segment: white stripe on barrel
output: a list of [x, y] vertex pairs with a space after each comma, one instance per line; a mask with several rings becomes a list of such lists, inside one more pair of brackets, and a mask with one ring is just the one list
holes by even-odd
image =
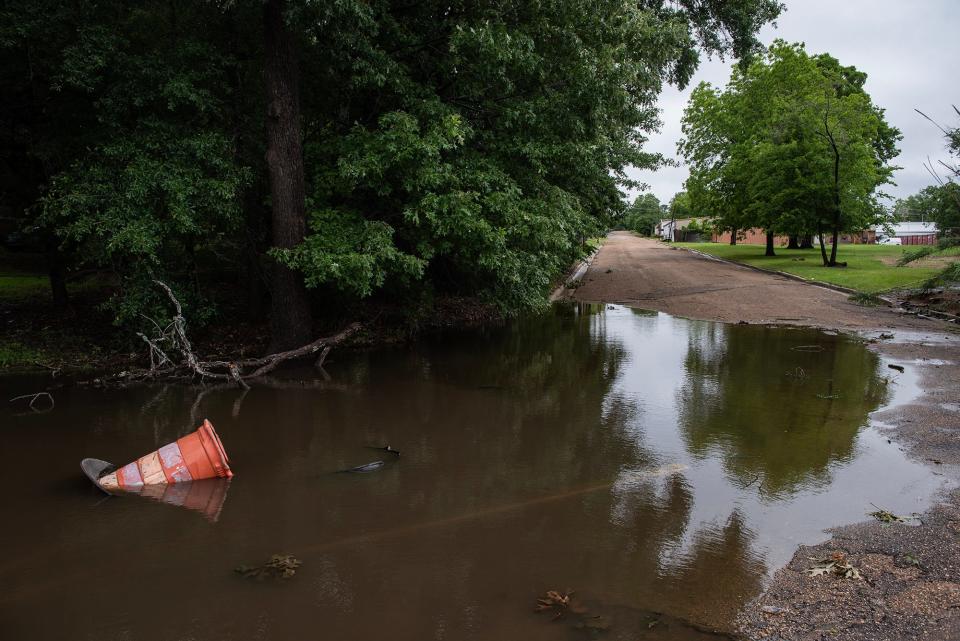
[[163, 467], [172, 483], [191, 481], [192, 477], [186, 464], [184, 463], [181, 451], [177, 443], [173, 442], [159, 448], [158, 453]]

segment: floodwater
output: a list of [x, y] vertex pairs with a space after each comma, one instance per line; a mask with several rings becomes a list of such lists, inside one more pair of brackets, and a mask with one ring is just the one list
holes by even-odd
[[[124, 390], [59, 388], [54, 409], [39, 415], [14, 402], [0, 413], [4, 458], [0, 574], [0, 639], [176, 640], [276, 639], [425, 640], [709, 639], [728, 629], [737, 610], [800, 545], [824, 539], [824, 527], [865, 519], [873, 503], [900, 514], [924, 510], [942, 478], [911, 460], [870, 426], [870, 413], [916, 389], [909, 373], [897, 374], [855, 340], [812, 330], [712, 324], [619, 307], [579, 306], [492, 330], [454, 334], [415, 345], [360, 353], [335, 352], [327, 363], [328, 379], [302, 369], [249, 391], [172, 385]], [[142, 497], [105, 498], [80, 474], [79, 461], [89, 455], [123, 464], [192, 430], [204, 416], [216, 424], [237, 476], [157, 501]], [[233, 571], [239, 565], [259, 565], [275, 554], [291, 554], [303, 562], [291, 579], [252, 580]], [[553, 622], [553, 611], [534, 613], [535, 601], [548, 590], [572, 591], [578, 609]], [[42, 389], [46, 382], [36, 378], [0, 379], [6, 397]], [[338, 470], [382, 459], [386, 464], [370, 474], [337, 474]], [[401, 451], [400, 457], [364, 446], [388, 446]]]

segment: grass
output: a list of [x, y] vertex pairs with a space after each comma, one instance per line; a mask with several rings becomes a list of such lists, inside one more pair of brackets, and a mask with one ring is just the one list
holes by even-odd
[[887, 291], [893, 289], [918, 287], [938, 273], [938, 269], [933, 267], [899, 266], [895, 264], [908, 249], [901, 246], [861, 245], [841, 245], [838, 249], [838, 261], [848, 263], [847, 268], [829, 268], [822, 265], [819, 248], [804, 250], [792, 250], [777, 248], [775, 257], [764, 257], [764, 245], [732, 245], [716, 243], [677, 243], [677, 246], [695, 249], [721, 258], [771, 270], [785, 272], [809, 279], [828, 283], [871, 294]]
[[898, 265], [904, 265], [926, 257], [947, 258], [952, 258], [960, 256], [960, 246], [953, 246], [942, 249], [935, 245], [925, 245], [920, 247], [907, 250], [905, 252], [898, 262]]
[[48, 295], [49, 291], [49, 279], [44, 276], [15, 274], [0, 274], [0, 300], [12, 302]]
[[6, 341], [0, 344], [0, 367], [9, 367], [32, 366], [37, 362], [43, 360], [42, 354], [38, 351], [14, 341]]
[[35, 255], [13, 253], [0, 248], [0, 328], [0, 369], [11, 368], [35, 367], [39, 364], [59, 366], [64, 363], [82, 365], [98, 356], [97, 344], [101, 320], [96, 308], [109, 292], [109, 280], [102, 275], [93, 274], [67, 282], [67, 287], [75, 311], [71, 313], [60, 312], [53, 307], [49, 277], [42, 272], [42, 261]]

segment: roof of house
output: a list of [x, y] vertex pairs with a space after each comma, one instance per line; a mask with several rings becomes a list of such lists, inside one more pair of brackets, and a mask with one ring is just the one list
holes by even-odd
[[[699, 222], [705, 220], [707, 217], [689, 217], [685, 218], [679, 218], [675, 220], [676, 225], [681, 228], [688, 225], [695, 220]], [[659, 224], [662, 226], [669, 226], [673, 219], [668, 218], [666, 219], [661, 219]]]
[[[936, 233], [938, 230], [936, 224], [932, 222], [903, 222], [890, 225], [894, 235], [895, 236], [929, 234]], [[875, 226], [874, 230], [879, 233], [886, 233], [884, 226]]]

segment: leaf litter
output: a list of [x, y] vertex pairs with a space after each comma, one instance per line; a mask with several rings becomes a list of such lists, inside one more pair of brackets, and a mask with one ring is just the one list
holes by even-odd
[[876, 510], [867, 514], [873, 517], [878, 521], [885, 524], [900, 523], [905, 523], [909, 521], [916, 520], [918, 517], [914, 515], [907, 516], [899, 515], [875, 505], [871, 503]]
[[302, 562], [294, 556], [290, 554], [274, 554], [267, 562], [259, 566], [253, 566], [241, 565], [235, 568], [235, 572], [240, 574], [246, 578], [251, 578], [261, 581], [268, 578], [273, 578], [288, 579], [293, 577], [300, 566]]
[[858, 569], [851, 564], [844, 553], [840, 552], [834, 552], [831, 556], [823, 559], [810, 558], [814, 563], [813, 567], [807, 569], [806, 571], [809, 576], [814, 577], [825, 575], [831, 575], [851, 579], [863, 579]]

